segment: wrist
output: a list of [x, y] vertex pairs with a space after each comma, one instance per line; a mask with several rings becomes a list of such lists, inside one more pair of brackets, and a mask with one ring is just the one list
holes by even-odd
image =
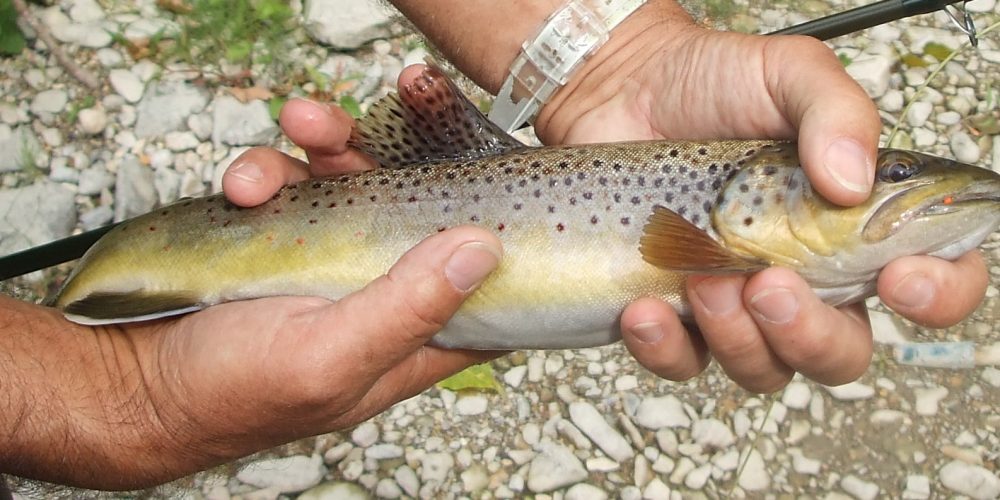
[[535, 130], [540, 139], [547, 144], [565, 143], [574, 125], [587, 115], [596, 112], [612, 101], [619, 108], [633, 108], [627, 112], [641, 112], [636, 102], [643, 90], [638, 77], [657, 53], [674, 53], [673, 48], [682, 44], [694, 34], [703, 31], [678, 4], [669, 0], [650, 0], [627, 18], [612, 31], [609, 40], [594, 53], [542, 107], [535, 122]]

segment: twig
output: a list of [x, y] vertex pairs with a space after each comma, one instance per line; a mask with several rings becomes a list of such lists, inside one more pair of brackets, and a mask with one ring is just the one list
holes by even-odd
[[12, 0], [13, 6], [23, 20], [35, 31], [37, 35], [44, 43], [60, 64], [68, 73], [87, 87], [93, 90], [97, 90], [102, 86], [95, 76], [75, 63], [66, 53], [44, 24], [39, 21], [30, 10], [24, 0]]

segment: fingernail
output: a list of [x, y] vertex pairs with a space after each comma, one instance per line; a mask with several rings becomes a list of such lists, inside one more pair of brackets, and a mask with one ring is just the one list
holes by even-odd
[[741, 290], [737, 283], [732, 280], [724, 278], [708, 278], [695, 285], [694, 290], [700, 301], [708, 311], [710, 313], [716, 315], [726, 314], [735, 309], [740, 303], [740, 296]]
[[750, 307], [760, 318], [766, 321], [777, 324], [782, 324], [790, 322], [797, 314], [799, 307], [798, 301], [792, 291], [786, 288], [769, 288], [753, 296], [750, 301]]
[[258, 164], [251, 162], [244, 162], [227, 170], [226, 175], [232, 176], [251, 183], [259, 183], [263, 177], [263, 171]]
[[664, 335], [664, 331], [661, 323], [651, 322], [641, 323], [634, 326], [630, 329], [630, 333], [640, 341], [642, 342], [651, 344], [659, 341]]
[[462, 245], [452, 254], [445, 267], [445, 275], [449, 282], [462, 292], [468, 292], [480, 284], [498, 266], [501, 255], [497, 248], [482, 242], [474, 241]]
[[845, 189], [855, 192], [868, 193], [872, 185], [874, 173], [874, 167], [868, 154], [861, 146], [851, 139], [840, 138], [829, 145], [824, 156], [824, 167], [832, 178]]
[[922, 308], [927, 306], [933, 299], [935, 295], [934, 285], [928, 277], [922, 273], [914, 272], [905, 276], [893, 289], [891, 293], [891, 298], [893, 302], [908, 308]]

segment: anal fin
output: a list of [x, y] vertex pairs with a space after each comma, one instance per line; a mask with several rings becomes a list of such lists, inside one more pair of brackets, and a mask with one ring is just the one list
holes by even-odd
[[108, 324], [148, 320], [177, 315], [198, 310], [204, 307], [194, 295], [176, 292], [148, 293], [140, 290], [129, 292], [97, 292], [69, 303], [62, 307], [63, 314], [70, 320], [80, 324], [93, 325]]
[[643, 230], [643, 234], [640, 240], [640, 251], [644, 260], [658, 267], [674, 271], [709, 274], [747, 273], [765, 269], [770, 264], [761, 260], [742, 257], [727, 249], [707, 233], [669, 209], [657, 205]]

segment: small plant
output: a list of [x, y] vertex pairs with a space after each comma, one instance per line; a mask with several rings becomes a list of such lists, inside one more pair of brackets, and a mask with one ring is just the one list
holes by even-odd
[[23, 50], [26, 44], [25, 39], [17, 24], [17, 13], [13, 6], [11, 0], [0, 0], [0, 54], [5, 55], [17, 55]]
[[80, 112], [84, 109], [92, 107], [96, 104], [96, 98], [92, 95], [87, 95], [80, 100], [72, 103], [66, 117], [67, 123], [75, 123]]

